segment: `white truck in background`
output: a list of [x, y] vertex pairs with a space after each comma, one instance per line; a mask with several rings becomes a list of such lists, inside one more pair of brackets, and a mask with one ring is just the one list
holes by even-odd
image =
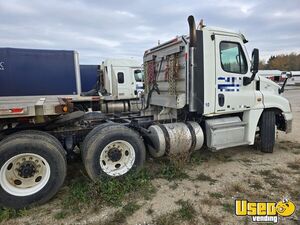
[[291, 71], [292, 76], [291, 79], [290, 79], [293, 84], [299, 86], [300, 84], [300, 71]]
[[[72, 105], [63, 102], [55, 107], [57, 115], [37, 115], [45, 120], [37, 120], [36, 116], [26, 116], [20, 107], [5, 113], [12, 113], [10, 117], [0, 116], [0, 206], [20, 208], [37, 203], [44, 203], [54, 196], [62, 185], [65, 179], [67, 167], [66, 155], [71, 154], [75, 146], [80, 146], [82, 161], [89, 177], [96, 182], [104, 176], [118, 177], [140, 168], [144, 165], [147, 150], [154, 158], [179, 154], [190, 154], [206, 145], [210, 151], [216, 151], [230, 147], [244, 145], [252, 145], [256, 142], [262, 152], [273, 153], [276, 129], [287, 133], [291, 131], [293, 117], [289, 101], [281, 95], [283, 88], [265, 77], [257, 76], [259, 60], [259, 50], [254, 48], [251, 61], [245, 47], [246, 39], [241, 33], [207, 27], [202, 24], [196, 29], [194, 16], [188, 18], [190, 36], [183, 35], [145, 51], [144, 57], [145, 89], [144, 98], [137, 113], [125, 109], [117, 115], [106, 110], [104, 118], [96, 112], [89, 113], [72, 110]], [[107, 86], [107, 93], [111, 92], [118, 98], [133, 95], [122, 88], [116, 91], [116, 82], [125, 83], [125, 69], [121, 66], [112, 67], [112, 63], [104, 63], [104, 72], [113, 71], [112, 84]], [[128, 86], [134, 85], [132, 78]], [[140, 68], [133, 66], [133, 71]], [[125, 104], [125, 99], [119, 104]], [[12, 100], [11, 104], [18, 104]]]
[[141, 88], [141, 83], [143, 82], [142, 71], [141, 63], [135, 60], [131, 59], [107, 59], [101, 63], [101, 70], [103, 78], [103, 83], [102, 87], [105, 93], [108, 93], [108, 95], [102, 95], [107, 99], [117, 100], [128, 99], [133, 99], [138, 98], [138, 93]]
[[116, 113], [130, 111], [138, 111], [140, 103], [139, 97], [141, 92], [143, 92], [144, 83], [143, 82], [143, 71], [141, 65], [137, 60], [131, 59], [118, 59], [107, 59], [102, 62], [98, 67], [100, 68], [98, 74], [97, 83], [92, 90], [83, 93], [80, 95], [89, 98], [97, 98], [101, 99], [96, 103], [90, 104], [90, 102], [82, 102], [85, 100], [74, 101], [76, 107], [79, 108], [81, 107], [83, 111], [100, 111], [104, 113]]
[[289, 71], [271, 70], [259, 70], [258, 73], [259, 76], [263, 76], [268, 78], [277, 83], [282, 83], [284, 82], [286, 78], [291, 78], [287, 80], [286, 85], [300, 85], [300, 71]]

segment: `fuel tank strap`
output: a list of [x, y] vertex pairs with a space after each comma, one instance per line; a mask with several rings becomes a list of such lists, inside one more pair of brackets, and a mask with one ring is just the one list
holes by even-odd
[[196, 136], [195, 131], [193, 127], [190, 123], [186, 123], [187, 126], [190, 132], [192, 137], [192, 141], [191, 148], [190, 147], [189, 152], [191, 152], [195, 149], [196, 143]]
[[165, 147], [166, 149], [165, 150], [166, 154], [169, 154], [170, 150], [170, 137], [168, 132], [166, 128], [166, 127], [161, 124], [158, 124], [158, 125], [161, 129], [165, 137], [166, 147]]

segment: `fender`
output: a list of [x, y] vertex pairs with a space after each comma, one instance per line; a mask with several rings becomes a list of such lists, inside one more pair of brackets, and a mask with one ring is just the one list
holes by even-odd
[[256, 128], [257, 128], [260, 117], [264, 109], [262, 108], [260, 109], [254, 109], [246, 111], [243, 114], [243, 121], [246, 122], [247, 122], [247, 124], [245, 132], [245, 140], [250, 144], [248, 145], [253, 145], [255, 141]]
[[291, 113], [291, 109], [289, 101], [281, 95], [279, 93], [280, 86], [274, 82], [264, 77], [259, 76], [260, 84], [260, 92], [262, 93], [263, 101], [264, 109], [273, 108], [279, 109], [282, 112], [287, 113]]
[[262, 92], [263, 98], [263, 102], [265, 110], [266, 109], [271, 108], [275, 108], [280, 110], [281, 112], [286, 113], [291, 113], [291, 109], [290, 104], [288, 100], [282, 96], [278, 95], [274, 95], [273, 93], [267, 92]]

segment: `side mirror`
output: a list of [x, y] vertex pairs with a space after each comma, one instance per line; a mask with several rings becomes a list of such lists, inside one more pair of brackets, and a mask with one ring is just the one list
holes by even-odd
[[292, 75], [293, 77], [292, 72], [286, 72], [286, 76], [288, 79], [292, 77]]
[[283, 93], [285, 89], [285, 85], [286, 85], [288, 79], [292, 77], [292, 72], [284, 72], [283, 71], [282, 76], [285, 76], [285, 78], [284, 82], [282, 86], [279, 90], [279, 94]]
[[252, 76], [250, 78], [248, 77], [243, 77], [243, 85], [246, 86], [250, 84], [254, 79], [256, 74], [257, 74], [259, 67], [258, 69], [259, 65], [259, 50], [255, 48], [254, 50], [253, 48], [252, 55], [252, 65], [250, 71], [252, 72]]
[[252, 55], [252, 63], [251, 72], [256, 74], [258, 72], [259, 62], [259, 51], [256, 47], [254, 50], [253, 48]]

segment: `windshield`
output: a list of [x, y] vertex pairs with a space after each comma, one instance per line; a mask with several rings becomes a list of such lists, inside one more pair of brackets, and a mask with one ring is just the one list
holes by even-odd
[[135, 70], [134, 73], [134, 75], [136, 82], [143, 82], [144, 80], [144, 72], [141, 70]]

